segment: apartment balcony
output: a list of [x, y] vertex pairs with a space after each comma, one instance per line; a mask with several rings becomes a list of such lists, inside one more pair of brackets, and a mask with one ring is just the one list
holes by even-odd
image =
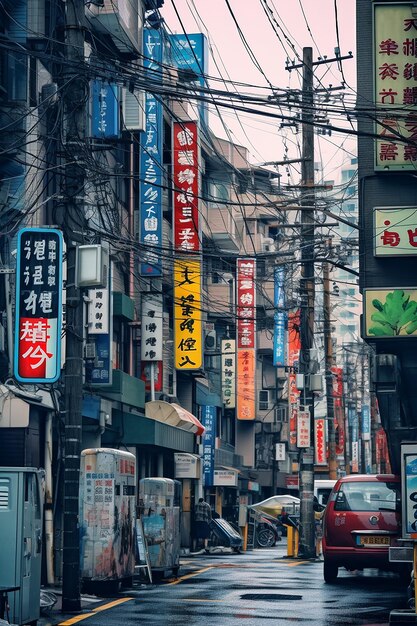
[[207, 220], [208, 222], [207, 235], [212, 238], [218, 248], [230, 252], [238, 252], [240, 247], [237, 237], [236, 219], [232, 208], [225, 206], [215, 206], [209, 205], [207, 212]]

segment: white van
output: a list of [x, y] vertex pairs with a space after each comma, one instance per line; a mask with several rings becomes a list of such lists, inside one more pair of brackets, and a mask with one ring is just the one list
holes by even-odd
[[334, 486], [337, 481], [328, 479], [324, 480], [319, 479], [314, 481], [314, 495], [317, 499], [320, 504], [325, 506], [327, 503], [330, 494]]

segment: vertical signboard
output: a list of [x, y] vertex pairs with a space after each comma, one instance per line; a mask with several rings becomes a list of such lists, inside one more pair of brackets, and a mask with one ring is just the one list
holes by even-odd
[[201, 292], [201, 260], [187, 260], [183, 258], [174, 261], [174, 323], [175, 357], [175, 367], [180, 370], [193, 370], [202, 368], [203, 353], [202, 340], [202, 315]]
[[299, 410], [297, 418], [297, 447], [302, 448], [308, 448], [311, 446], [310, 423], [310, 413], [308, 407], [303, 410]]
[[142, 300], [141, 327], [141, 358], [142, 362], [151, 361], [163, 361], [162, 351], [163, 335], [163, 298], [162, 293], [142, 293]]
[[222, 401], [225, 408], [235, 408], [236, 404], [236, 340], [226, 339], [221, 341], [221, 361], [222, 383]]
[[325, 419], [321, 418], [317, 418], [314, 422], [314, 435], [315, 441], [314, 445], [315, 455], [315, 465], [323, 466], [327, 464], [327, 440], [326, 423]]
[[16, 295], [14, 374], [18, 381], [26, 383], [38, 382], [53, 383], [59, 378], [61, 363], [60, 357], [62, 324], [62, 289], [63, 238], [61, 231], [45, 228], [28, 228], [19, 230], [17, 238]]
[[105, 82], [101, 80], [92, 80], [91, 99], [91, 133], [93, 137], [110, 139], [119, 137], [120, 131], [119, 108], [119, 88], [117, 84]]
[[283, 267], [276, 267], [274, 274], [274, 330], [273, 353], [273, 366], [285, 366], [285, 337], [286, 315], [284, 308], [285, 306], [285, 294], [284, 290], [285, 278], [285, 271]]
[[[162, 197], [163, 175], [163, 111], [161, 101], [153, 93], [145, 92], [145, 113], [146, 117], [145, 132], [141, 134], [139, 211], [140, 219], [140, 243], [145, 247], [142, 256], [144, 260], [140, 266], [140, 274], [146, 276], [160, 276], [162, 272], [161, 257], [162, 233]], [[146, 76], [154, 82], [162, 82], [162, 50], [161, 31], [153, 29], [143, 29], [143, 46], [144, 54], [143, 63]]]
[[377, 113], [376, 132], [379, 138], [375, 143], [375, 170], [415, 170], [417, 158], [417, 118], [415, 109], [417, 104], [416, 35], [417, 29], [417, 19], [413, 14], [413, 2], [374, 3], [374, 102], [383, 112]]
[[296, 386], [296, 373], [298, 370], [299, 357], [301, 346], [300, 323], [300, 310], [289, 312], [288, 321], [288, 364], [290, 368], [290, 372], [288, 378], [288, 382], [289, 418], [289, 444], [294, 448], [297, 442], [297, 416], [299, 405], [299, 400], [300, 392]]
[[344, 456], [345, 448], [345, 421], [343, 401], [343, 369], [338, 367], [334, 367], [331, 369], [333, 376], [333, 387], [334, 409], [334, 423], [336, 442], [336, 456]]
[[256, 287], [255, 283], [256, 275], [256, 261], [252, 259], [237, 259], [237, 386], [237, 395], [236, 402], [237, 406], [236, 417], [240, 420], [255, 420], [256, 416], [256, 353], [255, 349], [256, 345]]
[[216, 407], [212, 406], [204, 405], [201, 408], [201, 421], [205, 429], [203, 436], [203, 477], [205, 486], [213, 486], [214, 482], [215, 445], [216, 435]]
[[[111, 267], [109, 267], [109, 274], [106, 288], [89, 289], [87, 344], [85, 367], [85, 379], [86, 383], [97, 385], [109, 385], [112, 381], [112, 316], [111, 275]], [[94, 353], [89, 355], [91, 349]]]
[[196, 122], [174, 122], [173, 127], [173, 172], [174, 194], [173, 202], [174, 212], [174, 244], [176, 251], [187, 253], [192, 252], [197, 252], [201, 250], [200, 222], [199, 217], [199, 153], [198, 130]]
[[371, 437], [371, 430], [370, 409], [370, 405], [362, 405], [361, 416], [362, 420], [361, 427], [361, 436], [364, 441], [369, 441]]
[[[203, 89], [205, 86], [208, 69], [208, 59], [207, 40], [204, 34], [199, 33], [197, 34], [174, 34], [168, 36], [170, 46], [169, 65], [176, 67], [184, 72], [184, 74], [188, 71], [190, 75], [190, 82], [197, 82]], [[200, 115], [203, 121], [207, 124], [207, 103], [201, 102], [199, 106]]]

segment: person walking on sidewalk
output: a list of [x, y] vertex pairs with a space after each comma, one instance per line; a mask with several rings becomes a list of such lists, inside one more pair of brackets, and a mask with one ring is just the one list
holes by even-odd
[[212, 514], [210, 505], [206, 502], [205, 502], [203, 498], [199, 498], [198, 502], [195, 506], [194, 512], [195, 532], [195, 536], [198, 544], [200, 540], [203, 540], [203, 544], [206, 552], [210, 552], [208, 546], [210, 534], [210, 522], [212, 518]]

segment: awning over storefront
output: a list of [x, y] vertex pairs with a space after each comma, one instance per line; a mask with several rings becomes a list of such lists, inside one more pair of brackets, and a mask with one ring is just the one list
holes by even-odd
[[201, 435], [205, 432], [205, 428], [198, 419], [198, 418], [178, 404], [161, 401], [152, 401], [145, 404], [145, 417], [194, 433], [196, 435]]

